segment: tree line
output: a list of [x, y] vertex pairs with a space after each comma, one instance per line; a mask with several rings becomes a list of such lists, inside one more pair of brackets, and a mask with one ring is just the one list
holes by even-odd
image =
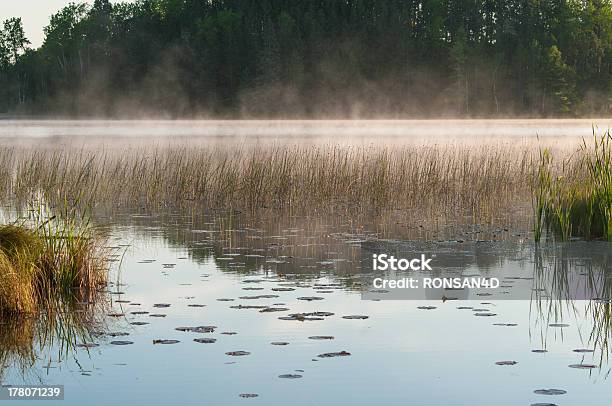
[[612, 114], [612, 2], [608, 0], [139, 0], [133, 3], [111, 3], [107, 0], [95, 0], [94, 4], [71, 3], [50, 17], [42, 46], [32, 49], [18, 17], [4, 21], [0, 29], [0, 113], [10, 114], [123, 117], [151, 116], [184, 117], [389, 118], [406, 117], [602, 116]]

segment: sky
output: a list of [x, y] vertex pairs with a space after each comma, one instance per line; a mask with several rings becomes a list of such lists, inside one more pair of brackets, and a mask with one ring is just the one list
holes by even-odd
[[[50, 16], [71, 2], [85, 2], [93, 4], [94, 0], [0, 0], [0, 22], [12, 17], [21, 17], [26, 35], [32, 44], [33, 49], [39, 47], [42, 43], [44, 39], [43, 29], [49, 22]], [[118, 0], [110, 0], [114, 3], [121, 2]]]

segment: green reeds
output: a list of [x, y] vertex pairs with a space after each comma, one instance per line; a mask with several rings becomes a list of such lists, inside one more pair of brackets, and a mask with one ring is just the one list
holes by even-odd
[[612, 242], [612, 151], [611, 134], [609, 130], [598, 136], [594, 132], [594, 141], [591, 147], [585, 140], [578, 152], [562, 162], [560, 167], [554, 167], [552, 154], [546, 148], [540, 152], [539, 163], [533, 189], [534, 213], [534, 238], [536, 242], [540, 241], [544, 230], [549, 230], [564, 242], [574, 237], [588, 239], [605, 239]]

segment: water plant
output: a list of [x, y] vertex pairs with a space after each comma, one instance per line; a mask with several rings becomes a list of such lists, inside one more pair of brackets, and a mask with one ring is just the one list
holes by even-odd
[[605, 239], [612, 242], [612, 136], [609, 130], [598, 136], [594, 130], [594, 140], [591, 146], [584, 139], [580, 149], [556, 166], [553, 163], [553, 157], [549, 150], [544, 149], [540, 152], [538, 165], [532, 190], [534, 211], [534, 239], [539, 242], [545, 230], [550, 230], [552, 234], [565, 242], [574, 237], [588, 239]]
[[86, 302], [92, 300], [99, 286], [105, 284], [108, 270], [103, 238], [91, 226], [87, 218], [79, 215], [75, 208], [56, 210], [56, 214], [50, 215], [48, 206], [42, 204], [34, 204], [27, 210], [28, 215], [8, 224], [0, 225], [0, 314], [12, 314], [35, 313], [43, 309], [49, 310], [64, 301], [77, 301]]

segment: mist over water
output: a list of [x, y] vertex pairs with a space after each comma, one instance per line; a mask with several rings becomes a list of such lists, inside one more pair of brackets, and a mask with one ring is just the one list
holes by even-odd
[[590, 140], [595, 132], [604, 131], [612, 126], [612, 119], [595, 119], [519, 119], [497, 120], [0, 120], [0, 143], [15, 145], [36, 145], [43, 139], [59, 142], [112, 147], [117, 144], [129, 143], [146, 145], [157, 144], [214, 142], [232, 144], [272, 143], [284, 145], [296, 143], [361, 145], [368, 144], [396, 146], [416, 144], [431, 145], [457, 144], [472, 145], [500, 144], [509, 143], [516, 145], [521, 143], [551, 146], [576, 146], [584, 139]]

